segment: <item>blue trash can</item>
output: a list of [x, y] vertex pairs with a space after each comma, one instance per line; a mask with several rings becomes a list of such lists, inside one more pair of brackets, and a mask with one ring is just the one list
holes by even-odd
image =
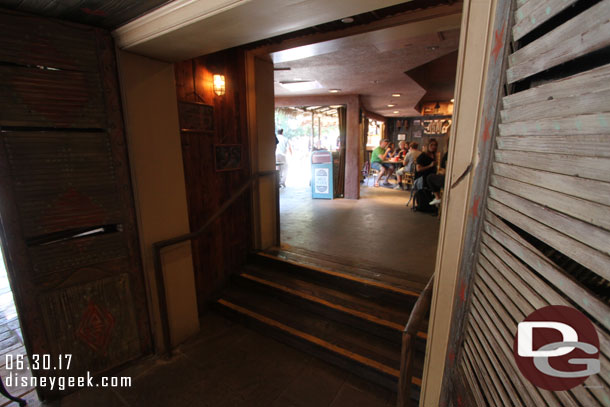
[[333, 165], [332, 152], [325, 150], [313, 151], [311, 155], [311, 169], [312, 173], [311, 177], [312, 199], [333, 199], [334, 195], [333, 178]]

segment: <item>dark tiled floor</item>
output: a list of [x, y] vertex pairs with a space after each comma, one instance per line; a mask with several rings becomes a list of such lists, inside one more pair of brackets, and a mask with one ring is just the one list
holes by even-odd
[[81, 390], [65, 397], [61, 402], [42, 404], [33, 399], [30, 406], [74, 407], [78, 406], [99, 407], [155, 407], [159, 406], [246, 407], [264, 406], [283, 407], [371, 407], [394, 406], [396, 397], [387, 390], [371, 384], [347, 372], [257, 333], [213, 313], [208, 313], [202, 319], [202, 329], [199, 335], [180, 347], [171, 361], [149, 358], [118, 374], [132, 377], [132, 387], [116, 389], [93, 389]]

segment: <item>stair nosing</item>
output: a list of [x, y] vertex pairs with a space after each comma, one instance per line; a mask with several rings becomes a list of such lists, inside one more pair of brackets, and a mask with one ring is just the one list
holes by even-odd
[[247, 273], [241, 273], [240, 276], [256, 282], [282, 291], [321, 305], [367, 320], [371, 322], [391, 328], [400, 331], [404, 330], [404, 325], [385, 320], [381, 318], [356, 310], [337, 304], [332, 303], [326, 300], [294, 289], [277, 283], [265, 280]]
[[348, 350], [312, 335], [265, 316], [253, 311], [247, 309], [222, 298], [216, 301], [222, 305], [242, 314], [246, 315], [259, 321], [314, 344], [332, 352], [338, 354], [351, 360], [391, 376], [395, 378], [399, 378], [400, 374], [399, 370], [393, 368], [382, 363]]
[[[247, 272], [241, 272], [239, 276], [255, 282], [281, 291], [298, 297], [308, 301], [316, 303], [346, 314], [366, 320], [370, 322], [390, 328], [400, 332], [403, 332], [406, 327], [406, 324], [400, 324], [377, 317], [373, 315], [344, 306], [343, 305], [335, 304], [329, 301], [300, 291], [275, 282], [269, 281], [259, 277], [252, 275]], [[417, 336], [423, 339], [427, 339], [427, 333], [422, 331], [418, 331]]]

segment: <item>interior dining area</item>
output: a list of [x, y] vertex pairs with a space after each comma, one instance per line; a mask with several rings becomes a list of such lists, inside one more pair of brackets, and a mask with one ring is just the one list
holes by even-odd
[[[279, 172], [280, 240], [282, 248], [293, 250], [305, 250], [335, 258], [336, 263], [365, 263], [382, 275], [398, 274], [408, 281], [426, 282], [433, 274], [440, 221], [439, 213], [440, 200], [433, 206], [417, 206], [415, 193], [422, 188], [423, 172], [417, 171], [416, 159], [422, 151], [433, 158], [435, 173], [441, 171], [441, 160], [447, 151], [453, 111], [459, 28], [457, 21], [450, 23], [445, 19], [431, 19], [420, 25], [406, 24], [296, 47], [271, 53], [274, 72], [276, 167]], [[358, 112], [355, 116], [348, 113], [357, 104]], [[433, 152], [429, 147], [432, 139], [438, 147]]]

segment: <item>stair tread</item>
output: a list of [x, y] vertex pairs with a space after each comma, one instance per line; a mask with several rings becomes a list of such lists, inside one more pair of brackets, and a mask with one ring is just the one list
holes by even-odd
[[384, 283], [403, 289], [421, 292], [425, 286], [430, 276], [421, 275], [413, 271], [399, 271], [386, 268], [376, 264], [363, 262], [362, 260], [354, 261], [347, 259], [340, 258], [309, 251], [305, 249], [296, 247], [282, 248], [275, 247], [258, 254], [265, 254], [292, 261], [297, 262], [301, 264], [326, 268], [356, 276], [373, 281]]
[[388, 367], [388, 371], [395, 377], [400, 367], [400, 345], [391, 342], [366, 332], [325, 318], [296, 306], [251, 290], [247, 290], [240, 287], [233, 286], [224, 291], [221, 300], [225, 300], [258, 314], [324, 341], [332, 345], [381, 364]]
[[316, 281], [310, 281], [304, 276], [298, 276], [293, 273], [287, 273], [259, 266], [248, 265], [240, 276], [266, 284], [273, 286], [278, 285], [285, 287], [290, 291], [294, 291], [306, 297], [313, 297], [321, 302], [331, 303], [330, 307], [345, 308], [351, 310], [356, 314], [364, 314], [365, 318], [398, 330], [403, 330], [409, 317], [410, 308], [406, 309], [388, 304], [381, 304], [373, 299], [364, 298], [360, 295], [353, 294], [333, 288]]

